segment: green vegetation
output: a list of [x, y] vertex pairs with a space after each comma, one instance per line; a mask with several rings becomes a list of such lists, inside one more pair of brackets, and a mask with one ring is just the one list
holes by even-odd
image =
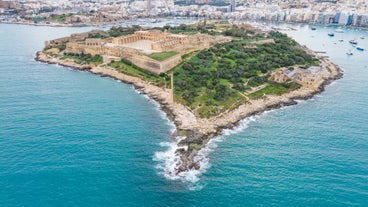
[[289, 83], [271, 83], [264, 88], [260, 90], [253, 93], [249, 94], [249, 98], [253, 99], [257, 99], [262, 97], [263, 95], [268, 94], [282, 95], [283, 94], [299, 88], [300, 88], [300, 85], [296, 83], [292, 82], [287, 82]]
[[93, 56], [89, 54], [78, 54], [70, 53], [66, 53], [60, 58], [63, 59], [70, 58], [75, 60], [76, 63], [81, 64], [93, 64], [98, 65], [103, 63], [103, 57], [100, 55], [95, 55]]
[[66, 44], [60, 44], [62, 45], [58, 45], [48, 46], [43, 49], [43, 51], [45, 51], [52, 48], [56, 48], [60, 50], [58, 51], [64, 51], [66, 48]]
[[222, 32], [223, 35], [228, 36], [236, 37], [247, 38], [250, 36], [252, 36], [256, 33], [252, 30], [247, 30], [243, 28], [238, 28], [238, 27], [234, 25], [233, 27]]
[[[270, 74], [278, 68], [286, 67], [291, 71], [296, 64], [301, 68], [306, 68], [319, 62], [308, 54], [293, 40], [278, 32], [258, 33], [233, 26], [224, 25], [222, 29], [204, 22], [196, 25], [167, 26], [157, 29], [168, 30], [172, 33], [180, 33], [195, 34], [199, 32], [211, 34], [220, 34], [233, 37], [232, 42], [220, 43], [208, 49], [189, 53], [182, 56], [183, 61], [173, 69], [175, 90], [175, 100], [189, 107], [200, 117], [207, 118], [234, 109], [252, 99], [258, 99], [268, 94], [280, 95], [299, 88], [299, 84], [293, 82], [279, 83], [269, 81]], [[161, 87], [170, 87], [170, 77], [166, 74], [157, 75], [144, 70], [134, 65], [129, 61], [123, 59], [119, 61], [113, 61], [107, 65], [125, 74], [139, 78]], [[107, 31], [90, 33], [89, 38], [108, 38], [131, 34], [141, 29], [138, 25], [132, 28], [114, 27]], [[86, 54], [65, 54], [61, 59], [72, 58], [79, 64], [103, 64], [103, 58], [99, 55], [93, 56]], [[146, 56], [158, 61], [163, 61], [180, 53], [174, 51], [155, 53]], [[65, 45], [56, 46], [61, 50], [65, 50]]]
[[144, 80], [152, 83], [156, 85], [161, 87], [165, 86], [165, 82], [166, 80], [166, 85], [169, 89], [170, 83], [170, 78], [165, 74], [156, 75], [147, 71], [143, 70], [138, 67], [134, 65], [129, 61], [127, 60], [122, 59], [119, 61], [113, 61], [107, 65], [111, 67], [112, 67], [118, 70], [118, 71], [131, 76], [138, 77]]
[[73, 15], [71, 14], [62, 14], [58, 15], [52, 15], [51, 18], [53, 21], [62, 22], [64, 22], [68, 16], [69, 17]]
[[173, 26], [167, 25], [163, 27], [163, 30], [167, 30], [171, 33], [178, 34], [180, 33], [193, 34], [198, 32], [197, 27], [194, 25], [190, 25], [182, 24], [178, 26]]
[[142, 29], [140, 26], [133, 26], [131, 27], [111, 27], [111, 29], [105, 32], [91, 33], [89, 34], [89, 38], [100, 38], [105, 39], [103, 38], [117, 37], [125, 35], [133, 34], [136, 31], [138, 31]]
[[166, 51], [168, 52], [154, 53], [147, 55], [149, 57], [160, 62], [165, 60], [169, 58], [178, 54], [179, 54], [178, 52], [174, 51]]
[[206, 22], [201, 23], [192, 25], [190, 25], [182, 24], [178, 26], [173, 26], [167, 25], [162, 28], [162, 30], [166, 30], [170, 32], [170, 33], [179, 34], [183, 33], [184, 34], [195, 34], [199, 32], [208, 34], [213, 35], [219, 34], [214, 31], [215, 27], [213, 24], [206, 24]]
[[226, 43], [216, 45], [210, 49], [202, 50], [188, 61], [184, 63], [174, 71], [175, 89], [176, 100], [188, 106], [194, 110], [202, 117], [209, 117], [220, 113], [227, 110], [235, 108], [246, 101], [246, 92], [253, 87], [264, 85], [265, 87], [261, 90], [249, 95], [252, 99], [260, 98], [264, 94], [282, 94], [299, 87], [299, 85], [294, 83], [277, 84], [268, 81], [269, 72], [281, 67], [286, 67], [296, 65], [310, 65], [315, 64], [314, 59], [299, 47], [297, 43], [283, 34], [276, 32], [272, 32], [262, 38], [273, 38], [275, 43], [262, 44], [252, 45], [252, 47], [247, 48], [252, 41], [258, 40], [262, 37], [256, 34], [252, 37], [240, 35], [242, 33], [233, 29], [231, 34], [237, 36], [241, 36], [241, 39]]
[[66, 45], [56, 45], [55, 48], [57, 48], [61, 51], [64, 51], [66, 49]]

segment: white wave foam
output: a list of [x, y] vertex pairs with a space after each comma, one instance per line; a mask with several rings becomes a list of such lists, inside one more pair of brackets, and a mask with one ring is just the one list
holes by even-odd
[[[244, 119], [240, 121], [238, 125], [235, 128], [231, 129], [225, 129], [222, 131], [223, 135], [227, 136], [241, 132], [248, 127], [249, 123], [254, 122], [260, 117], [260, 115], [256, 115]], [[262, 113], [265, 114], [270, 112], [273, 110]]]
[[183, 163], [180, 158], [180, 154], [175, 152], [180, 148], [184, 148], [178, 146], [179, 142], [186, 137], [176, 137], [175, 141], [169, 142], [163, 142], [158, 145], [167, 148], [163, 151], [160, 151], [155, 153], [153, 160], [157, 162], [156, 168], [160, 170], [160, 174], [164, 176], [167, 180], [177, 180], [181, 181], [185, 183], [189, 183], [189, 190], [199, 190], [203, 188], [203, 185], [197, 182], [200, 180], [200, 176], [208, 170], [211, 166], [209, 156], [217, 147], [217, 143], [223, 141], [226, 136], [240, 132], [247, 128], [250, 122], [256, 121], [260, 115], [249, 117], [239, 122], [239, 125], [233, 129], [225, 129], [222, 133], [223, 135], [210, 139], [207, 144], [203, 147], [201, 149], [193, 159], [193, 161], [201, 167], [198, 170], [192, 169], [188, 171], [181, 172], [177, 172], [178, 167]]
[[330, 87], [335, 85], [337, 81], [333, 81], [327, 85], [326, 86], [326, 87]]
[[162, 151], [156, 152], [153, 159], [158, 162], [160, 162], [155, 167], [161, 170], [162, 170], [162, 175], [166, 178], [170, 180], [175, 180], [179, 179], [183, 177], [184, 176], [176, 173], [176, 170], [179, 165], [180, 167], [181, 161], [180, 156], [176, 151], [180, 148], [178, 145], [181, 140], [185, 139], [185, 137], [181, 137], [179, 136], [172, 142], [164, 142], [160, 143], [160, 146], [168, 148], [164, 151]]
[[182, 163], [180, 158], [180, 154], [175, 152], [180, 148], [178, 145], [181, 140], [185, 139], [185, 137], [177, 137], [174, 141], [170, 142], [164, 142], [160, 143], [160, 147], [165, 147], [165, 151], [160, 151], [155, 153], [153, 160], [157, 162], [156, 168], [160, 170], [160, 174], [162, 174], [166, 179], [171, 180], [177, 180], [181, 181], [185, 183], [189, 183], [189, 190], [199, 190], [203, 188], [202, 184], [198, 182], [200, 179], [199, 177], [208, 170], [211, 166], [209, 156], [211, 152], [217, 148], [217, 143], [224, 141], [224, 137], [241, 132], [248, 128], [249, 124], [256, 121], [261, 117], [276, 111], [280, 109], [274, 109], [272, 110], [266, 111], [259, 115], [255, 115], [244, 119], [240, 121], [236, 127], [232, 129], [224, 129], [221, 135], [211, 139], [209, 141], [197, 154], [192, 160], [200, 166], [199, 170], [192, 169], [188, 171], [177, 173], [177, 169]]
[[[209, 158], [210, 153], [217, 148], [217, 143], [223, 141], [225, 137], [234, 134], [244, 131], [248, 127], [251, 122], [255, 122], [261, 117], [273, 112], [281, 110], [279, 109], [273, 109], [264, 112], [261, 114], [248, 117], [240, 121], [237, 126], [232, 129], [225, 129], [222, 131], [222, 135], [216, 137], [209, 140], [209, 142], [203, 147], [201, 149], [193, 159], [193, 161], [201, 167], [198, 170], [192, 169], [191, 170], [178, 173], [177, 172], [178, 167], [182, 164], [179, 153], [176, 153], [177, 150], [184, 147], [179, 147], [178, 145], [181, 140], [185, 139], [185, 137], [176, 137], [175, 141], [169, 142], [161, 142], [159, 146], [167, 148], [163, 151], [155, 152], [153, 160], [157, 162], [156, 168], [160, 170], [162, 175], [169, 180], [179, 180], [183, 182], [189, 183], [189, 190], [200, 190], [204, 187], [202, 184], [197, 182], [201, 179], [199, 177], [208, 170], [211, 166]], [[314, 100], [313, 98], [306, 100], [295, 100], [298, 104]], [[164, 116], [173, 127], [173, 129], [176, 129], [174, 124], [171, 122], [169, 120], [164, 112], [160, 110]], [[159, 105], [155, 100], [151, 100], [157, 104], [157, 108], [159, 111]], [[289, 106], [280, 108], [283, 109], [289, 107]]]
[[306, 102], [306, 100], [298, 99], [294, 101], [298, 102], [296, 103], [298, 104]]
[[210, 169], [209, 154], [217, 147], [216, 143], [222, 141], [222, 137], [220, 136], [210, 140], [197, 154], [193, 159], [200, 167], [198, 170], [192, 169], [188, 171], [181, 172], [177, 172], [178, 167], [183, 163], [180, 158], [180, 154], [175, 151], [181, 148], [187, 151], [187, 147], [179, 147], [178, 145], [181, 140], [185, 139], [185, 137], [178, 137], [172, 142], [164, 142], [160, 143], [160, 146], [168, 148], [166, 150], [157, 152], [155, 154], [153, 160], [158, 162], [156, 168], [160, 170], [160, 174], [164, 176], [167, 180], [178, 180], [190, 184], [189, 189], [192, 190], [199, 190], [204, 187], [196, 182], [200, 181], [199, 176], [206, 172], [209, 167]]

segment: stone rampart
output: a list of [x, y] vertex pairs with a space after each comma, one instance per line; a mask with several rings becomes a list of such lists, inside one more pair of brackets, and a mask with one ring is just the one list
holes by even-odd
[[135, 54], [130, 58], [126, 58], [129, 60], [135, 65], [143, 69], [153, 73], [156, 74], [164, 73], [171, 69], [181, 62], [182, 60], [181, 55], [179, 54], [171, 57], [161, 62], [153, 59], [149, 57], [142, 55]]
[[79, 43], [72, 42], [68, 42], [67, 44], [66, 42], [66, 46], [65, 53], [70, 53], [79, 54], [84, 53], [85, 45], [83, 45]]

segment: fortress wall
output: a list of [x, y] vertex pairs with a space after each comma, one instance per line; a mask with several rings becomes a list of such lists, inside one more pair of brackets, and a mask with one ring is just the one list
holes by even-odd
[[164, 40], [156, 42], [152, 44], [152, 49], [155, 50], [162, 51], [169, 50], [182, 45], [179, 40], [175, 39], [167, 39], [169, 40]]
[[134, 34], [138, 36], [141, 40], [147, 40], [156, 41], [161, 40], [166, 38], [167, 34], [158, 30], [153, 30], [151, 31], [136, 31]]
[[179, 54], [169, 58], [162, 62], [157, 61], [153, 59], [143, 55], [134, 55], [130, 58], [128, 58], [133, 64], [143, 69], [153, 73], [156, 74], [164, 73], [171, 69], [181, 62], [181, 55]]
[[103, 48], [100, 46], [93, 46], [81, 44], [76, 43], [72, 42], [68, 42], [66, 46], [65, 53], [68, 53], [81, 54], [83, 53], [86, 54], [96, 55], [101, 54], [99, 55], [103, 54]]
[[77, 44], [79, 43], [70, 42], [66, 44], [66, 46], [65, 53], [69, 53], [80, 54], [84, 52], [85, 45]]
[[64, 44], [70, 41], [70, 37], [62, 37], [64, 38], [60, 38], [49, 41], [49, 45], [59, 45]]
[[130, 48], [118, 47], [102, 47], [101, 50], [102, 50], [101, 53], [105, 55], [118, 57], [123, 58], [130, 58], [134, 53], [135, 52], [128, 49]]
[[165, 72], [166, 72], [171, 69], [175, 67], [177, 65], [182, 62], [181, 54], [178, 54], [174, 56], [167, 59], [162, 62], [161, 63], [161, 70]]
[[140, 55], [134, 55], [130, 58], [128, 58], [133, 64], [143, 69], [153, 73], [155, 74], [159, 74], [162, 72], [161, 69], [160, 62], [157, 61], [150, 58], [146, 56]]
[[84, 53], [85, 54], [90, 54], [94, 56], [95, 55], [99, 55], [103, 54], [103, 51], [101, 46], [85, 46]]
[[74, 42], [83, 41], [89, 36], [89, 33], [87, 32], [83, 33], [72, 34], [70, 37], [70, 42]]
[[102, 39], [98, 38], [88, 38], [85, 40], [85, 44], [91, 46], [97, 46], [102, 45], [103, 42]]
[[131, 35], [122, 36], [122, 37], [113, 38], [112, 43], [120, 45], [121, 44], [126, 44], [130, 43], [135, 42], [142, 39], [141, 37], [135, 34], [131, 34]]

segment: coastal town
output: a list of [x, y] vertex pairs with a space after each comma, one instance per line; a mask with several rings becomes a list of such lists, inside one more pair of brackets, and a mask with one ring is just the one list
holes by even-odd
[[[112, 28], [108, 31], [96, 30], [53, 40], [46, 41], [44, 50], [37, 53], [36, 60], [53, 64], [58, 64], [81, 70], [86, 70], [98, 75], [111, 77], [133, 85], [140, 91], [157, 101], [176, 126], [175, 136], [185, 136], [178, 144], [177, 156], [179, 157], [176, 167], [169, 173], [176, 175], [186, 171], [201, 168], [196, 156], [201, 149], [207, 144], [210, 139], [222, 133], [223, 129], [232, 128], [241, 120], [252, 115], [287, 105], [295, 104], [297, 99], [306, 99], [323, 90], [325, 85], [342, 76], [341, 70], [327, 59], [304, 47], [279, 32], [264, 32], [243, 24], [235, 25], [219, 21], [213, 21], [202, 24], [150, 29], [138, 27], [134, 28]], [[236, 77], [232, 74], [241, 74]]]
[[147, 21], [158, 22], [159, 18], [172, 17], [182, 18], [183, 17], [190, 17], [212, 19], [226, 19], [234, 21], [260, 21], [294, 23], [305, 23], [348, 26], [363, 27], [368, 27], [368, 8], [365, 0], [322, 0], [280, 1], [232, 0], [223, 1], [217, 0], [125, 0], [120, 1], [92, 0], [79, 1], [77, 0], [70, 1], [64, 0], [53, 1], [21, 0], [0, 0], [0, 22], [7, 23], [14, 23], [59, 26], [91, 26], [117, 25], [129, 21], [133, 21], [138, 18], [152, 18]]

